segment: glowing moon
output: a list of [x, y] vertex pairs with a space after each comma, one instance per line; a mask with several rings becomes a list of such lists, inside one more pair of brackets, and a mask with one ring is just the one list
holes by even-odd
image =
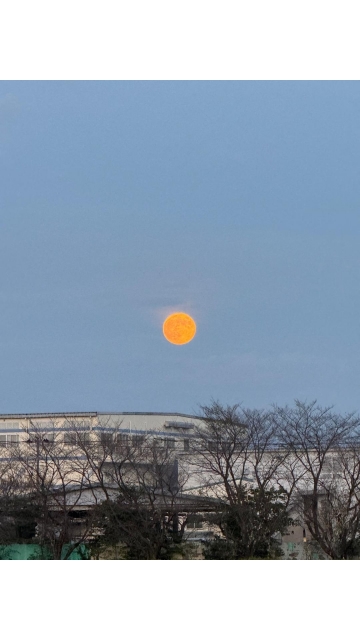
[[167, 317], [163, 325], [163, 333], [166, 339], [170, 342], [177, 345], [182, 345], [188, 343], [194, 338], [196, 331], [196, 322], [187, 314], [179, 312], [180, 313], [175, 313]]

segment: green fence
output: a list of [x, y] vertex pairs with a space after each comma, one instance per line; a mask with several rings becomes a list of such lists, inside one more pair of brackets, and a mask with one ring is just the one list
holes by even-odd
[[[0, 545], [0, 560], [49, 560], [53, 559], [50, 550], [37, 544], [13, 544], [8, 546]], [[89, 551], [85, 545], [81, 544], [73, 551], [71, 553], [68, 559], [71, 560], [81, 560], [90, 559], [90, 555]], [[62, 552], [62, 557], [64, 557], [69, 549], [69, 545], [64, 545]]]

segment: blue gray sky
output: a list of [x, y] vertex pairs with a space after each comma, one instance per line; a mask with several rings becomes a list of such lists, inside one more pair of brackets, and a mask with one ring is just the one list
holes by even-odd
[[[261, 407], [301, 398], [334, 405], [340, 410], [360, 409], [360, 178], [360, 82], [100, 82], [0, 82], [0, 305], [0, 412], [71, 411], [75, 410], [192, 412], [212, 398], [225, 402]], [[192, 314], [199, 327], [194, 341], [181, 347], [170, 344], [162, 336], [162, 323], [169, 312], [179, 310]]]

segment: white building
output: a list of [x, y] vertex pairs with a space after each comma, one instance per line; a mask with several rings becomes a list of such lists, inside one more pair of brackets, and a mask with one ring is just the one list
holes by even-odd
[[[50, 442], [55, 439], [70, 447], [74, 444], [73, 436], [75, 428], [83, 433], [114, 431], [122, 443], [137, 444], [145, 437], [153, 437], [160, 446], [172, 451], [175, 459], [181, 460], [189, 451], [191, 439], [195, 437], [195, 429], [203, 423], [199, 417], [182, 413], [94, 412], [68, 412], [60, 413], [4, 414], [0, 414], [0, 460], [8, 457], [12, 446], [30, 441], [34, 431], [38, 431], [46, 442]], [[286, 559], [297, 558], [305, 558], [306, 545], [303, 540], [306, 535], [302, 526], [295, 525], [283, 540], [283, 548]], [[191, 512], [191, 505], [200, 499], [202, 487], [199, 477], [191, 474], [182, 489], [182, 500], [185, 510], [187, 501]], [[194, 514], [189, 520], [185, 537], [190, 540], [207, 539], [212, 531]], [[83, 509], [91, 504], [86, 498], [86, 491], [81, 501]]]

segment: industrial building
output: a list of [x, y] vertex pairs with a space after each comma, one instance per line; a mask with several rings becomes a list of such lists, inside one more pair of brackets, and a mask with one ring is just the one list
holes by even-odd
[[[119, 446], [140, 446], [145, 439], [154, 441], [159, 448], [171, 452], [173, 460], [177, 463], [183, 460], [185, 464], [190, 447], [191, 439], [195, 437], [195, 430], [202, 422], [200, 418], [192, 415], [177, 413], [121, 412], [69, 412], [63, 413], [0, 414], [0, 461], [8, 460], [12, 449], [20, 445], [33, 442], [35, 436], [49, 445], [54, 442], [62, 444], [64, 452], [68, 451], [70, 457], [80, 433], [91, 442], [92, 434], [100, 434], [115, 433]], [[199, 542], [210, 538], [214, 533], [214, 529], [206, 523], [205, 511], [209, 511], [209, 498], [203, 499], [202, 486], [198, 476], [189, 473], [178, 497], [179, 511], [187, 516], [185, 539], [192, 542]], [[74, 528], [81, 527], [81, 512], [85, 513], [95, 501], [103, 499], [100, 487], [96, 495], [93, 489], [83, 489], [80, 496], [75, 482], [73, 487], [69, 484], [67, 500], [69, 505], [77, 506], [73, 508]], [[282, 544], [285, 559], [307, 558], [306, 551], [308, 539], [302, 525], [295, 525], [283, 539]], [[203, 513], [204, 517], [198, 517], [198, 513]], [[250, 486], [253, 479], [249, 476]]]

